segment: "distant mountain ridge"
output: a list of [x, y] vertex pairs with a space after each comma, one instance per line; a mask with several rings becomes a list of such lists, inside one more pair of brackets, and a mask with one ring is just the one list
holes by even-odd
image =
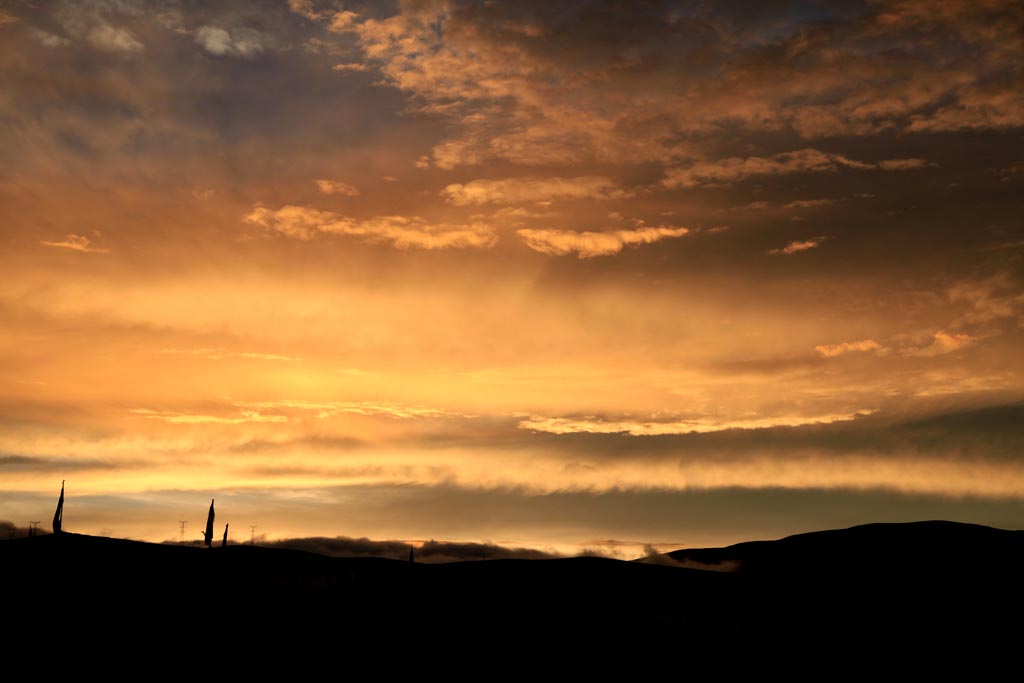
[[835, 649], [854, 642], [864, 646], [951, 643], [958, 648], [1013, 648], [1023, 635], [1019, 617], [1024, 611], [1024, 533], [955, 522], [931, 521], [900, 524], [874, 524], [715, 548], [674, 551], [654, 563], [591, 557], [537, 560], [507, 559], [426, 564], [382, 558], [337, 558], [296, 550], [243, 545], [209, 548], [155, 544], [66, 533], [0, 542], [0, 571], [13, 591], [6, 604], [11, 623], [23, 623], [28, 631], [48, 628], [52, 615], [108, 613], [123, 632], [167, 628], [167, 614], [198, 612], [225, 633], [258, 631], [264, 637], [319, 640], [385, 638], [401, 643], [425, 639], [443, 648], [460, 639], [490, 642], [562, 642], [566, 638], [638, 643], [642, 649], [723, 647], [781, 651], [797, 646]]
[[1024, 531], [999, 529], [974, 524], [935, 520], [903, 523], [873, 523], [842, 529], [801, 533], [777, 540], [744, 542], [721, 548], [681, 549], [664, 555], [685, 566], [734, 571], [749, 576], [803, 576], [807, 575], [865, 573], [871, 574], [915, 572], [933, 575], [991, 573], [1012, 573], [1024, 569]]

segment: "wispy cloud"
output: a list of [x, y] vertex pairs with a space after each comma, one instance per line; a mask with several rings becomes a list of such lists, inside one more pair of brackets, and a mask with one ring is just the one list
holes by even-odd
[[86, 253], [110, 253], [109, 249], [92, 246], [92, 240], [86, 236], [74, 234], [68, 234], [63, 241], [40, 241], [41, 244], [52, 247], [63, 248]]
[[229, 56], [246, 58], [253, 57], [266, 49], [266, 38], [260, 31], [245, 27], [234, 28], [230, 30], [214, 26], [202, 26], [197, 30], [195, 40], [206, 52], [218, 56]]
[[873, 170], [909, 170], [927, 166], [927, 161], [920, 159], [897, 159], [881, 161], [876, 163], [858, 161], [841, 154], [824, 152], [811, 148], [782, 153], [769, 157], [734, 157], [713, 161], [700, 161], [688, 166], [669, 168], [661, 182], [666, 188], [692, 188], [704, 186], [719, 186], [751, 177], [805, 173], [835, 172], [842, 169]]
[[690, 232], [688, 228], [659, 226], [616, 230], [602, 232], [549, 229], [521, 229], [516, 232], [530, 249], [544, 253], [554, 255], [565, 255], [574, 253], [581, 259], [610, 255], [620, 252], [626, 245], [649, 244], [667, 239], [681, 237]]
[[333, 194], [339, 194], [347, 196], [356, 196], [360, 195], [359, 189], [345, 182], [339, 180], [317, 179], [314, 182], [321, 193], [330, 195]]
[[482, 248], [493, 246], [497, 241], [497, 233], [494, 227], [485, 223], [451, 224], [431, 224], [418, 217], [392, 216], [383, 216], [362, 220], [301, 206], [287, 205], [275, 210], [258, 206], [244, 218], [245, 222], [260, 226], [270, 231], [300, 240], [309, 240], [321, 233], [362, 237], [370, 242], [387, 242], [399, 249], [410, 249]]
[[288, 417], [281, 415], [265, 415], [257, 411], [242, 411], [237, 415], [228, 416], [162, 411], [140, 408], [129, 410], [133, 414], [148, 419], [157, 420], [173, 424], [226, 424], [261, 423], [283, 423], [288, 421]]
[[471, 417], [464, 414], [433, 408], [381, 401], [374, 402], [368, 401], [357, 402], [345, 401], [315, 401], [295, 399], [289, 400], [246, 402], [234, 402], [234, 406], [259, 411], [282, 411], [291, 410], [313, 412], [319, 418], [325, 418], [340, 414], [354, 414], [368, 416], [382, 416], [401, 419], [412, 419], [454, 417]]
[[632, 194], [618, 187], [616, 183], [608, 178], [600, 176], [584, 176], [586, 177], [566, 178], [557, 177], [547, 178], [477, 179], [464, 184], [450, 184], [441, 191], [441, 195], [449, 202], [456, 205], [469, 205], [491, 203], [510, 203], [533, 202], [570, 199], [606, 199], [627, 197]]
[[332, 70], [340, 72], [365, 72], [369, 70], [369, 66], [362, 63], [340, 63], [333, 66]]
[[836, 357], [847, 353], [854, 352], [879, 351], [883, 349], [883, 346], [873, 339], [864, 340], [827, 345], [820, 345], [813, 347], [821, 356], [829, 358]]
[[746, 430], [767, 429], [775, 427], [791, 427], [849, 421], [872, 414], [873, 410], [862, 410], [853, 412], [806, 416], [788, 415], [723, 419], [702, 416], [682, 419], [663, 419], [651, 420], [623, 419], [611, 420], [594, 417], [577, 418], [532, 416], [518, 423], [518, 428], [557, 434], [586, 433], [607, 434], [628, 434], [634, 436], [646, 436], [680, 434], [694, 434], [720, 432], [728, 430]]
[[219, 360], [227, 358], [240, 358], [257, 360], [278, 361], [295, 361], [300, 359], [294, 357], [285, 355], [251, 352], [239, 352], [213, 348], [180, 349], [172, 348], [160, 349], [160, 353], [166, 355], [192, 355], [201, 356], [213, 360]]
[[793, 241], [783, 247], [774, 249], [770, 249], [767, 253], [775, 255], [790, 255], [816, 248], [822, 244], [827, 238], [823, 236], [811, 238], [806, 240]]
[[977, 338], [965, 333], [954, 333], [943, 331], [935, 331], [932, 336], [932, 342], [922, 347], [910, 348], [904, 351], [905, 355], [924, 357], [932, 357], [951, 353], [974, 344], [979, 340]]
[[833, 205], [836, 200], [832, 199], [810, 199], [806, 200], [794, 200], [784, 205], [783, 208], [791, 209], [796, 208], [813, 208]]

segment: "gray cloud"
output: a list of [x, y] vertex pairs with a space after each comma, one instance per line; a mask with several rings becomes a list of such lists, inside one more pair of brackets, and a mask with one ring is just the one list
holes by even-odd
[[212, 55], [223, 56], [252, 57], [264, 51], [265, 47], [265, 38], [259, 31], [246, 27], [234, 28], [230, 30], [213, 26], [201, 26], [196, 33], [196, 42], [205, 50]]

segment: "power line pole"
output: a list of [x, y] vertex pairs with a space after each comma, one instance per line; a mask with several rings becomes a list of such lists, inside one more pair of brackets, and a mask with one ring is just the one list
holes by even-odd
[[187, 524], [187, 520], [179, 520], [180, 533], [179, 538], [179, 545], [185, 544], [184, 543], [185, 528]]
[[255, 529], [259, 525], [250, 525], [251, 533], [251, 545], [255, 545], [255, 539], [254, 535]]

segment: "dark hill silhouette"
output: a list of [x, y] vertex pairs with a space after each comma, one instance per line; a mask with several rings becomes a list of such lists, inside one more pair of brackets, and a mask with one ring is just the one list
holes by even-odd
[[977, 525], [944, 521], [924, 521], [908, 523], [870, 524], [843, 529], [798, 534], [775, 541], [745, 542], [723, 548], [676, 550], [665, 555], [685, 566], [732, 571], [756, 578], [792, 578], [798, 580], [828, 576], [896, 577], [903, 576], [942, 578], [1020, 574], [1024, 553], [1024, 531], [1009, 531]]
[[[257, 629], [264, 637], [365, 638], [377, 634], [390, 639], [485, 639], [497, 643], [512, 638], [631, 640], [652, 647], [760, 646], [779, 647], [860, 643], [859, 647], [906, 642], [999, 644], [1019, 639], [1024, 571], [1024, 533], [943, 521], [906, 524], [876, 524], [714, 549], [684, 550], [668, 554], [677, 566], [591, 557], [543, 560], [495, 560], [428, 564], [381, 558], [334, 558], [296, 550], [239, 545], [211, 549], [85, 536], [68, 533], [0, 542], [0, 567], [10, 586], [17, 587], [14, 618], [45, 628], [53, 613], [104, 611], [119, 615], [115, 623], [142, 625], [160, 623], [165, 615], [194, 609], [204, 622], [210, 618], [225, 634]], [[706, 571], [695, 566], [733, 567], [735, 571]]]

